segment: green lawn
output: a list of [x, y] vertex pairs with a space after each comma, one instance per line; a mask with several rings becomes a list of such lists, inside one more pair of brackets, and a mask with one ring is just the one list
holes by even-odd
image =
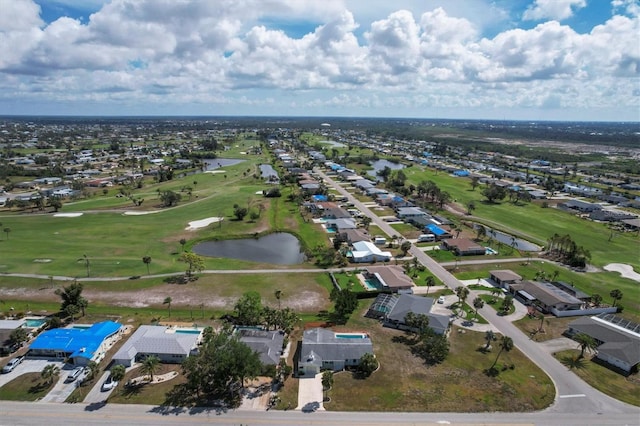
[[12, 380], [0, 388], [0, 400], [23, 401], [35, 401], [43, 397], [52, 389], [55, 384], [55, 380], [50, 384], [42, 379], [40, 373], [26, 373]]
[[569, 234], [578, 245], [582, 245], [591, 252], [593, 265], [601, 266], [614, 262], [632, 264], [640, 271], [640, 261], [637, 250], [640, 240], [637, 234], [628, 233], [614, 236], [613, 240], [609, 241], [611, 231], [603, 224], [578, 218], [571, 214], [554, 208], [542, 208], [541, 203], [536, 202], [516, 206], [506, 201], [496, 204], [487, 204], [481, 194], [482, 185], [472, 192], [469, 179], [453, 177], [440, 172], [436, 174], [433, 170], [416, 167], [405, 169], [409, 183], [416, 185], [423, 180], [432, 180], [443, 190], [449, 192], [459, 205], [465, 209], [468, 202], [473, 201], [477, 207], [472, 213], [479, 221], [507, 232], [522, 236], [538, 244], [545, 245], [548, 238], [555, 233], [562, 235]]
[[335, 384], [329, 394], [331, 402], [325, 404], [326, 410], [339, 411], [367, 410], [386, 411], [470, 412], [505, 411], [534, 411], [547, 407], [552, 403], [555, 395], [553, 384], [545, 374], [516, 349], [500, 357], [499, 367], [515, 365], [513, 370], [508, 368], [495, 377], [488, 377], [482, 371], [492, 365], [496, 352], [485, 353], [475, 350], [484, 344], [483, 333], [458, 331], [455, 326], [450, 336], [451, 352], [445, 363], [435, 366], [426, 366], [410, 352], [409, 347], [401, 341], [405, 333], [383, 327], [377, 322], [363, 317], [362, 313], [372, 301], [361, 301], [360, 310], [354, 313], [344, 329], [349, 330], [367, 330], [371, 336], [376, 356], [381, 364], [380, 369], [364, 380], [356, 379], [348, 371], [334, 375]]

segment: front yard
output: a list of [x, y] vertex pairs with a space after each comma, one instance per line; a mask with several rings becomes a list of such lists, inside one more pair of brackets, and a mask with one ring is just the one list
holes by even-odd
[[443, 364], [426, 367], [422, 360], [412, 354], [409, 347], [403, 342], [404, 332], [382, 327], [378, 322], [362, 317], [371, 301], [361, 301], [359, 310], [354, 313], [344, 329], [351, 330], [368, 330], [374, 345], [375, 354], [381, 365], [380, 369], [364, 380], [354, 378], [350, 372], [335, 374], [335, 383], [329, 394], [331, 402], [325, 404], [326, 410], [345, 411], [375, 410], [383, 411], [474, 412], [499, 411], [531, 411], [543, 409], [553, 402], [555, 395], [553, 384], [543, 372], [516, 349], [501, 355], [498, 365], [507, 367], [496, 377], [489, 377], [482, 371], [492, 365], [497, 351], [485, 353], [476, 350], [484, 344], [483, 333], [466, 331], [454, 327], [449, 338], [451, 348], [449, 356]]

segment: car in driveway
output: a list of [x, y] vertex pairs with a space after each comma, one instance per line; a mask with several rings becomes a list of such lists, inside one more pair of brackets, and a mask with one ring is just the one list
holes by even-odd
[[115, 381], [113, 380], [111, 375], [109, 373], [109, 375], [105, 381], [102, 385], [101, 390], [106, 392], [116, 387], [118, 383], [118, 381]]
[[440, 296], [437, 300], [437, 303], [440, 304], [444, 304], [445, 302], [445, 298], [444, 296]]
[[65, 381], [67, 383], [75, 381], [84, 371], [84, 367], [76, 367], [75, 369], [70, 372]]
[[10, 360], [2, 369], [2, 373], [8, 373], [10, 372], [24, 360], [24, 356], [19, 356]]

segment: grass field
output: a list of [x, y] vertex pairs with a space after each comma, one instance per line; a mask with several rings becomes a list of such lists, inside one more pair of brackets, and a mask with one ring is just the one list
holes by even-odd
[[348, 371], [334, 375], [334, 388], [328, 393], [332, 401], [324, 404], [326, 409], [334, 411], [348, 410], [459, 412], [507, 411], [528, 411], [541, 409], [552, 403], [555, 395], [553, 384], [545, 374], [516, 349], [500, 357], [499, 365], [514, 365], [514, 369], [507, 368], [496, 377], [488, 377], [482, 371], [492, 365], [496, 352], [483, 353], [477, 350], [484, 342], [482, 333], [460, 332], [455, 326], [450, 336], [451, 349], [449, 357], [443, 364], [429, 367], [411, 353], [409, 347], [402, 342], [404, 335], [401, 331], [384, 328], [377, 322], [363, 317], [362, 313], [369, 305], [371, 301], [361, 301], [359, 312], [355, 313], [343, 329], [348, 330], [368, 330], [372, 339], [376, 356], [380, 363], [380, 369], [364, 380], [354, 378]]

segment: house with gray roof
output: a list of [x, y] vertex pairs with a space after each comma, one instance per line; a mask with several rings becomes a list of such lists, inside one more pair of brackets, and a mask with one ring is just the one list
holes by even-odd
[[359, 365], [361, 357], [367, 353], [373, 354], [373, 346], [369, 335], [365, 333], [359, 333], [335, 332], [329, 329], [319, 328], [313, 328], [304, 331], [301, 344], [297, 370], [299, 375], [308, 375], [313, 376], [323, 370], [341, 371], [348, 367], [355, 367]]
[[609, 314], [602, 314], [591, 317], [582, 317], [568, 324], [567, 334], [572, 337], [579, 333], [583, 333], [592, 337], [598, 345], [595, 357], [621, 370], [627, 374], [637, 369], [640, 362], [640, 324]]
[[582, 310], [585, 306], [585, 302], [570, 294], [561, 288], [556, 286], [549, 282], [527, 281], [510, 285], [509, 290], [517, 299], [528, 305], [533, 305], [543, 312], [568, 311], [574, 310], [577, 311]]
[[268, 331], [254, 328], [238, 327], [235, 332], [241, 342], [247, 345], [253, 351], [257, 352], [263, 365], [278, 365], [283, 352], [284, 332], [277, 330]]
[[445, 334], [449, 331], [450, 319], [448, 315], [435, 314], [431, 312], [434, 300], [433, 298], [407, 294], [379, 294], [365, 315], [371, 318], [376, 318], [382, 320], [384, 326], [394, 328], [405, 330], [411, 329], [406, 325], [405, 320], [408, 313], [412, 312], [417, 315], [426, 315], [429, 319], [429, 327], [437, 334]]
[[171, 326], [147, 325], [141, 325], [113, 357], [114, 363], [129, 367], [138, 361], [150, 356], [155, 356], [165, 363], [181, 363], [189, 356], [197, 351], [197, 346], [201, 339], [203, 329], [187, 328], [179, 328]]

